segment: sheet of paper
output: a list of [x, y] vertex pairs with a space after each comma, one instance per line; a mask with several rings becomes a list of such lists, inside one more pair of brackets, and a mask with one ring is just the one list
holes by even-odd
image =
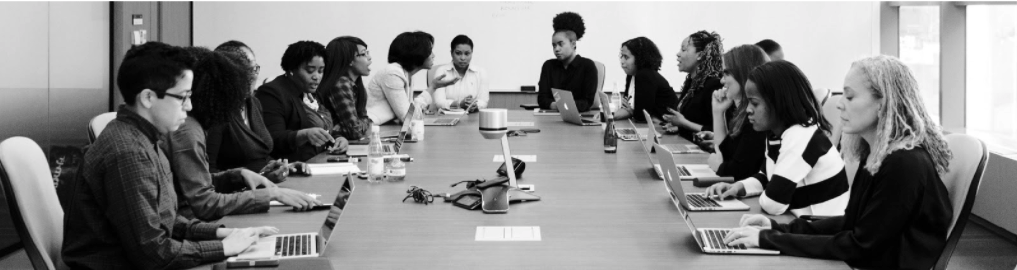
[[506, 227], [502, 226], [478, 226], [475, 235], [475, 241], [542, 241], [539, 226], [510, 226]]
[[312, 175], [327, 175], [338, 174], [357, 173], [361, 172], [360, 168], [354, 163], [339, 162], [341, 163], [308, 164], [307, 165]]
[[[513, 157], [529, 163], [537, 162], [537, 156], [535, 155], [512, 155]], [[504, 162], [504, 155], [494, 155], [493, 162]]]
[[507, 122], [507, 126], [524, 127], [530, 127], [534, 126], [534, 122]]

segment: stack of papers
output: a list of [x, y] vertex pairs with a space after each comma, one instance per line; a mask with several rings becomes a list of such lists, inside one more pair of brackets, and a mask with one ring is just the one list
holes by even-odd
[[308, 163], [307, 165], [311, 175], [322, 175], [339, 174], [356, 173], [360, 173], [361, 171], [358, 166], [354, 163], [340, 162], [342, 163], [320, 163], [314, 164]]

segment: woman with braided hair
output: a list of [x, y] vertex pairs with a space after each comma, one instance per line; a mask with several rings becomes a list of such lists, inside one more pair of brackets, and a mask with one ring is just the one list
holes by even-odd
[[686, 38], [682, 44], [681, 51], [677, 54], [679, 70], [688, 74], [683, 84], [679, 99], [677, 110], [671, 109], [669, 114], [663, 116], [664, 120], [670, 124], [668, 131], [672, 131], [676, 129], [679, 135], [691, 141], [694, 134], [700, 131], [712, 131], [713, 124], [712, 113], [712, 103], [711, 98], [714, 91], [721, 88], [723, 46], [721, 36], [715, 32], [698, 31]]
[[553, 23], [552, 47], [556, 58], [545, 61], [541, 68], [541, 72], [538, 84], [538, 103], [541, 109], [558, 109], [551, 88], [559, 89], [572, 92], [575, 100], [576, 106], [579, 111], [588, 111], [593, 104], [597, 91], [598, 73], [596, 65], [592, 60], [579, 56], [576, 52], [576, 41], [580, 40], [585, 33], [585, 25], [580, 15], [572, 12], [564, 12], [555, 16]]

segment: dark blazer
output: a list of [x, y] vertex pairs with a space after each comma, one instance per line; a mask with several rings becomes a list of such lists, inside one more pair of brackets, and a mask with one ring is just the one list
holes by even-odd
[[245, 112], [250, 125], [245, 124], [242, 117], [238, 114], [234, 114], [228, 123], [220, 124], [208, 129], [206, 137], [206, 145], [210, 172], [216, 172], [229, 169], [243, 167], [255, 172], [260, 172], [268, 163], [271, 159], [271, 153], [274, 144], [271, 135], [265, 125], [262, 114], [262, 108], [258, 99], [252, 97], [247, 100]]
[[[642, 112], [645, 109], [650, 115], [658, 118], [665, 114], [669, 113], [667, 108], [676, 109], [678, 104], [678, 99], [673, 89], [668, 82], [658, 71], [650, 69], [641, 69], [634, 75], [626, 77], [625, 94], [628, 97], [633, 90], [636, 98], [632, 117], [641, 122], [645, 122], [646, 120]], [[635, 80], [635, 90], [629, 89], [633, 76]]]
[[274, 158], [284, 158], [290, 161], [306, 161], [323, 151], [324, 147], [316, 147], [308, 142], [297, 145], [297, 131], [308, 128], [314, 127], [304, 111], [302, 98], [303, 92], [292, 80], [284, 75], [280, 75], [270, 82], [259, 87], [255, 94], [262, 106], [262, 115], [264, 123], [273, 141], [273, 148], [270, 155]]

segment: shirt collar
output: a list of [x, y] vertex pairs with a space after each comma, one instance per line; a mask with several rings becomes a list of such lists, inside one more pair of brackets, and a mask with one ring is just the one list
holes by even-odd
[[[458, 71], [455, 69], [455, 65], [452, 63], [451, 63], [447, 65], [447, 67], [443, 70], [448, 71]], [[470, 72], [476, 72], [475, 68], [474, 68], [475, 66], [471, 64], [471, 65], [468, 66], [467, 71]]]
[[142, 117], [137, 113], [130, 109], [125, 105], [120, 105], [117, 112], [117, 120], [121, 121], [138, 129], [153, 143], [157, 143], [160, 136], [160, 133], [154, 125], [146, 119]]

